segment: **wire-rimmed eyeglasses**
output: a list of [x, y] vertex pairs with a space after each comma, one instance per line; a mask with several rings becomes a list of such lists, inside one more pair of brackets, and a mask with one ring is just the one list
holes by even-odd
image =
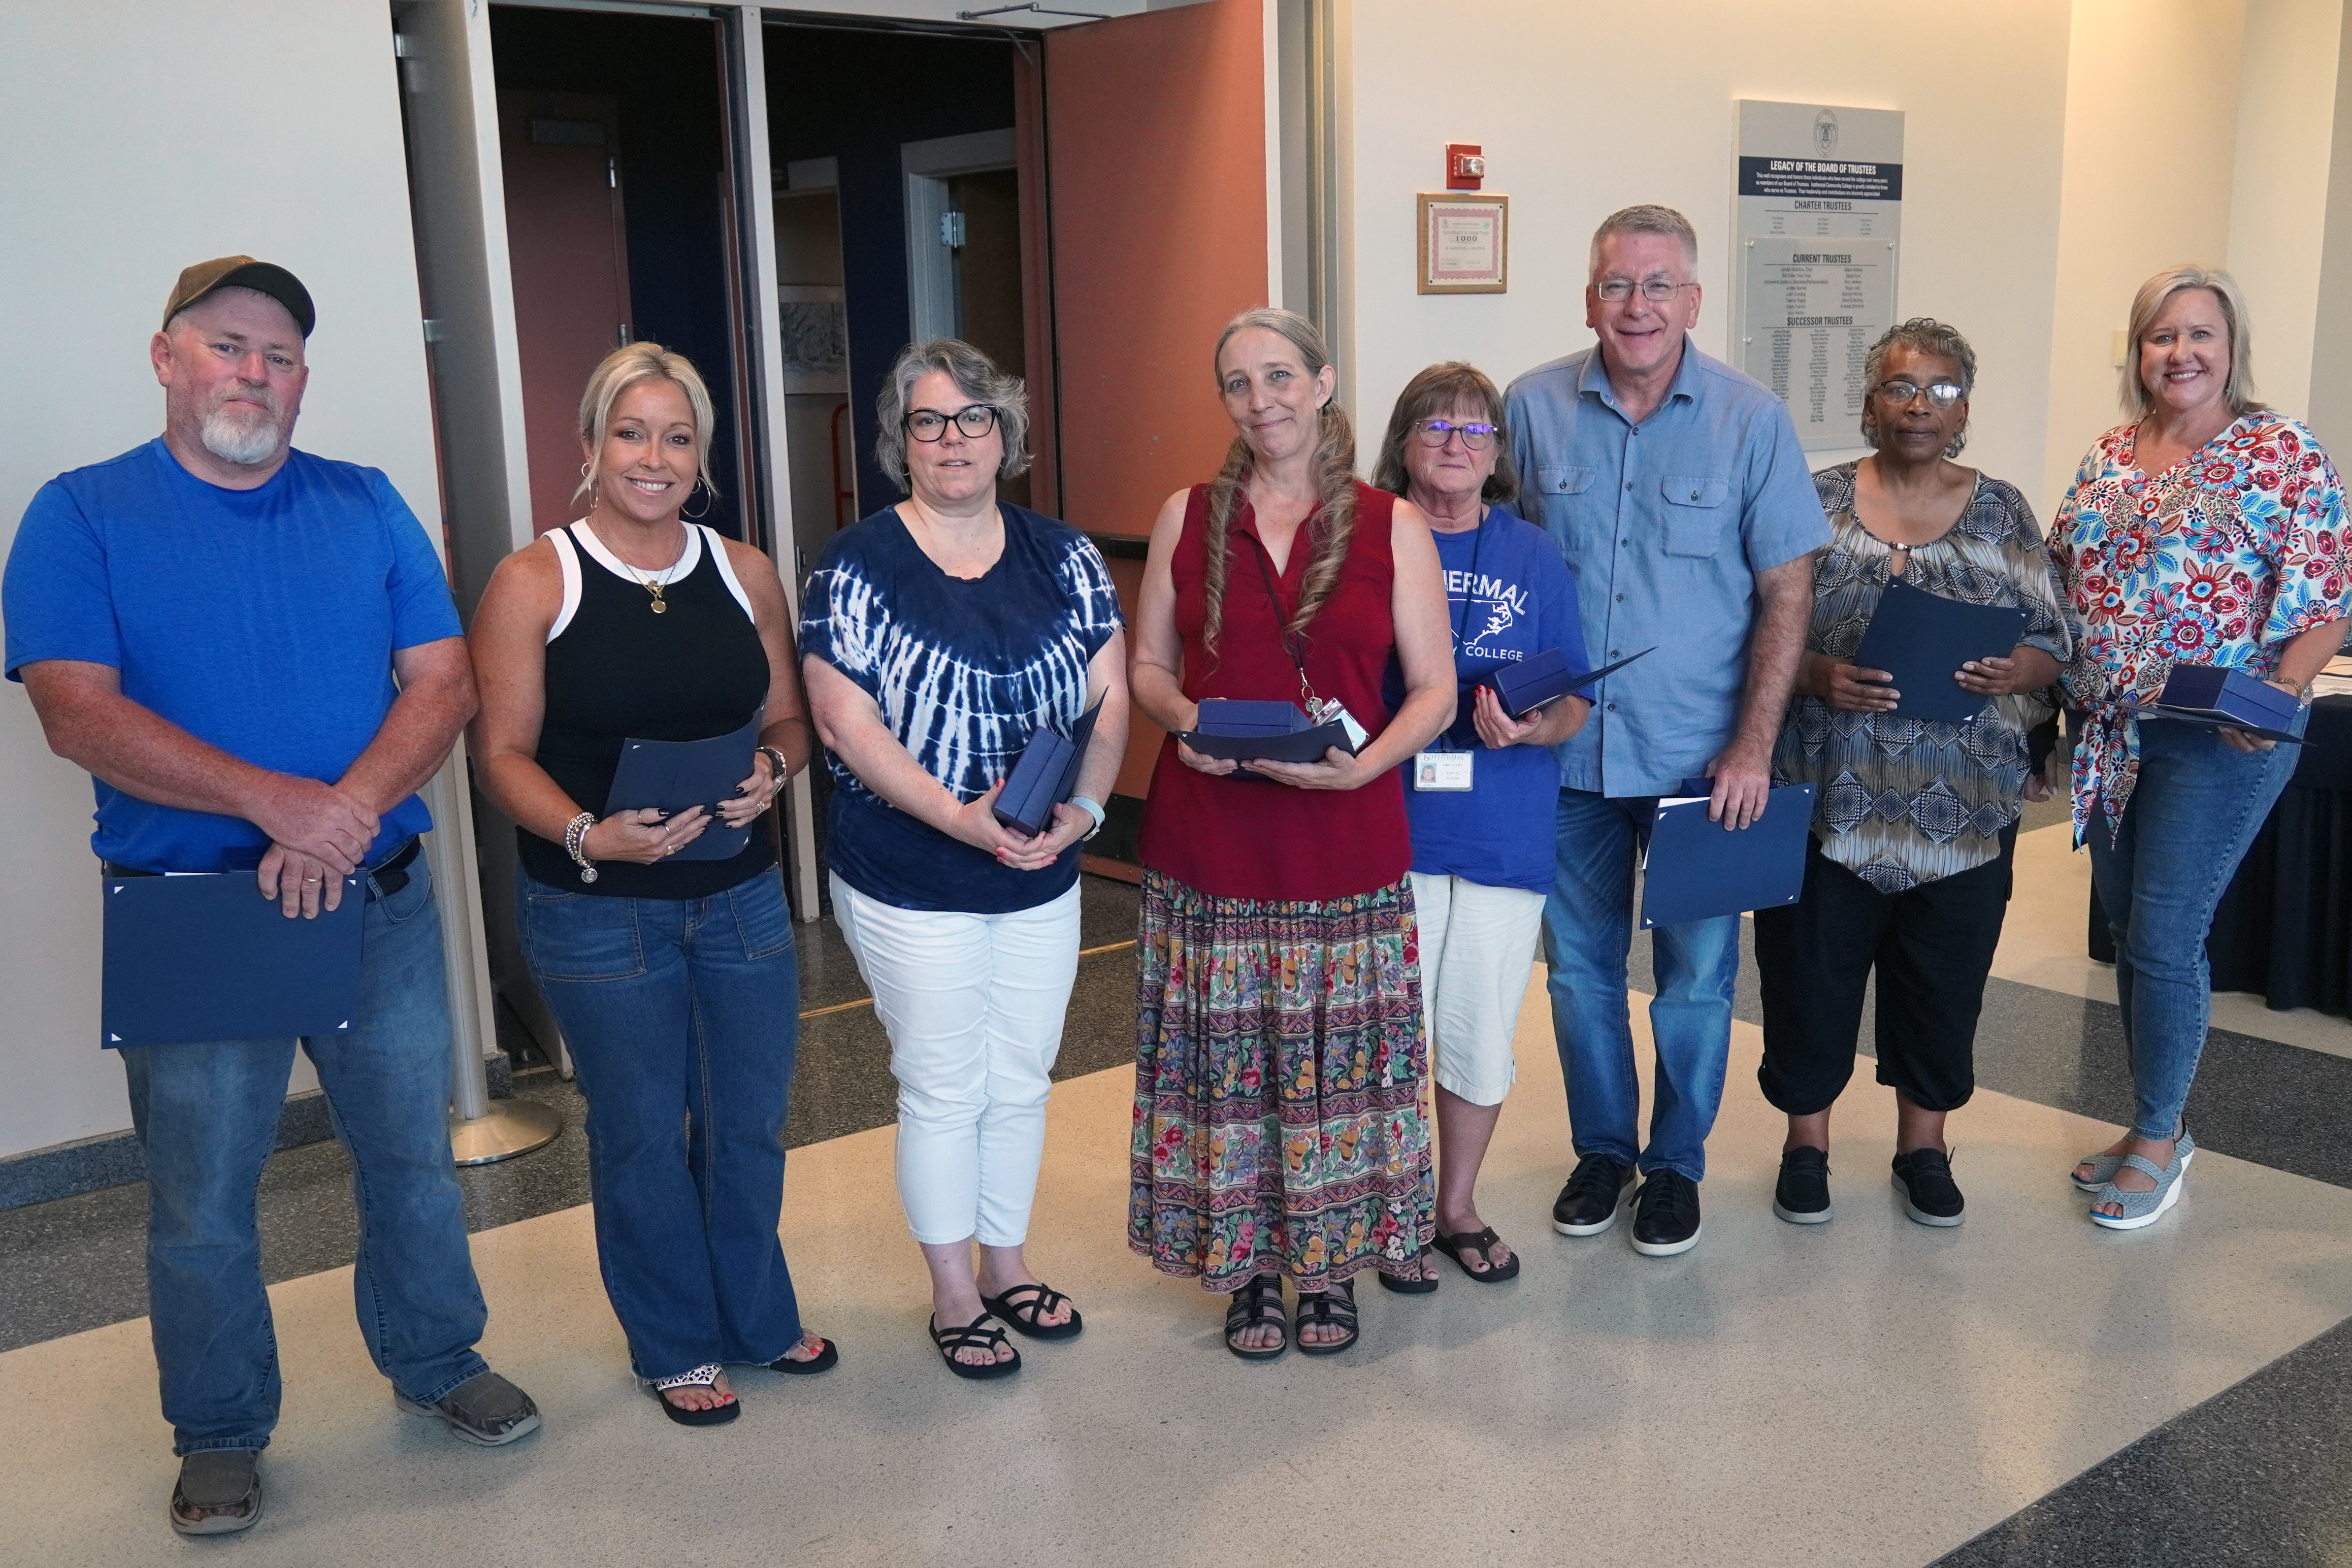
[[1683, 289], [1697, 286], [1693, 282], [1673, 282], [1662, 278], [1653, 278], [1637, 282], [1629, 279], [1617, 277], [1605, 279], [1592, 286], [1599, 298], [1606, 302], [1620, 303], [1627, 301], [1638, 288], [1644, 299], [1653, 304], [1662, 304], [1671, 300]]
[[1433, 449], [1443, 448], [1453, 436], [1459, 435], [1465, 449], [1475, 452], [1486, 450], [1496, 434], [1496, 426], [1490, 423], [1481, 422], [1456, 423], [1442, 418], [1418, 420], [1412, 426], [1422, 445]]
[[977, 439], [987, 436], [995, 425], [999, 412], [992, 405], [974, 404], [959, 410], [951, 416], [926, 408], [908, 412], [903, 422], [905, 431], [915, 440], [929, 443], [942, 439], [951, 417], [959, 432], [967, 438]]
[[1898, 407], [1909, 405], [1924, 390], [1932, 406], [1938, 410], [1949, 409], [1964, 396], [1964, 389], [1956, 381], [1941, 380], [1924, 385], [1906, 380], [1893, 379], [1880, 384], [1874, 390], [1877, 395], [1891, 405]]

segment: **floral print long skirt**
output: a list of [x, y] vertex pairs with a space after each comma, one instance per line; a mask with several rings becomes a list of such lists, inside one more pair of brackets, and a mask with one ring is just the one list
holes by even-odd
[[1140, 912], [1137, 1090], [1132, 1130], [1129, 1244], [1164, 1273], [1198, 1277], [1207, 1290], [1231, 1293], [1262, 1272], [1287, 1275], [1299, 1291], [1318, 1291], [1370, 1268], [1402, 1276], [1434, 1234], [1433, 1169], [1423, 1093], [1429, 1062], [1420, 1000], [1416, 926], [1409, 879], [1360, 896], [1318, 901], [1264, 901], [1208, 896], [1158, 872], [1146, 871]]

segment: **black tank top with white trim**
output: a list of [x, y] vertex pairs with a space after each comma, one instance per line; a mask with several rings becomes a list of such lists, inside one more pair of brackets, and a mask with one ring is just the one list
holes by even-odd
[[[602, 815], [626, 738], [683, 742], [727, 734], [746, 724], [766, 701], [771, 671], [748, 599], [726, 556], [724, 540], [707, 527], [689, 525], [685, 554], [661, 576], [663, 612], [656, 613], [645, 574], [633, 573], [580, 522], [547, 535], [562, 568], [564, 596], [545, 647], [544, 710], [535, 761], [582, 809]], [[733, 887], [775, 864], [775, 847], [765, 823], [756, 826], [743, 852], [727, 860], [673, 860], [658, 865], [601, 861], [597, 881], [585, 884], [562, 845], [518, 829], [521, 864], [533, 879], [557, 889], [604, 896], [677, 899], [704, 897]]]

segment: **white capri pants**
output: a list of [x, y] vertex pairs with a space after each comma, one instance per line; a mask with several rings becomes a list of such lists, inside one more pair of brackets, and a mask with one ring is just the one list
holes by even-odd
[[1514, 1035], [1536, 953], [1546, 894], [1521, 889], [1485, 885], [1454, 875], [1411, 873], [1415, 900], [1424, 1018], [1437, 1084], [1465, 1101], [1484, 1107], [1501, 1104], [1515, 1080]]
[[829, 879], [836, 917], [892, 1046], [891, 1068], [899, 1086], [896, 1177], [909, 1227], [919, 1243], [945, 1246], [974, 1237], [987, 1246], [1019, 1246], [1025, 1238], [1042, 1155], [1047, 1098], [1077, 962], [1080, 893], [1076, 886], [1045, 905], [1004, 914], [910, 910], [877, 901], [851, 888], [835, 874]]

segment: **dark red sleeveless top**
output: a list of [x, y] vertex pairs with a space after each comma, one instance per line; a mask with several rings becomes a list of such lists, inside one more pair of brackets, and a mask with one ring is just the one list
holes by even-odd
[[[1349, 793], [1303, 790], [1268, 781], [1204, 774], [1181, 763], [1172, 734], [1164, 743], [1153, 774], [1139, 845], [1143, 864], [1207, 895], [1265, 900], [1318, 900], [1356, 896], [1396, 883], [1409, 869], [1410, 848], [1400, 768]], [[1245, 499], [1231, 521], [1220, 645], [1213, 654], [1202, 645], [1208, 485], [1193, 488], [1171, 563], [1176, 625], [1183, 647], [1183, 689], [1190, 699], [1300, 700], [1298, 675], [1285, 649], [1282, 628], [1297, 602], [1319, 518], [1303, 522], [1275, 588], [1282, 607], [1278, 617], [1257, 562], [1268, 560]], [[1306, 668], [1318, 697], [1339, 700], [1374, 738], [1393, 716], [1383, 699], [1383, 679], [1393, 658], [1391, 520], [1395, 496], [1358, 482], [1353, 535], [1338, 584], [1303, 635]]]

